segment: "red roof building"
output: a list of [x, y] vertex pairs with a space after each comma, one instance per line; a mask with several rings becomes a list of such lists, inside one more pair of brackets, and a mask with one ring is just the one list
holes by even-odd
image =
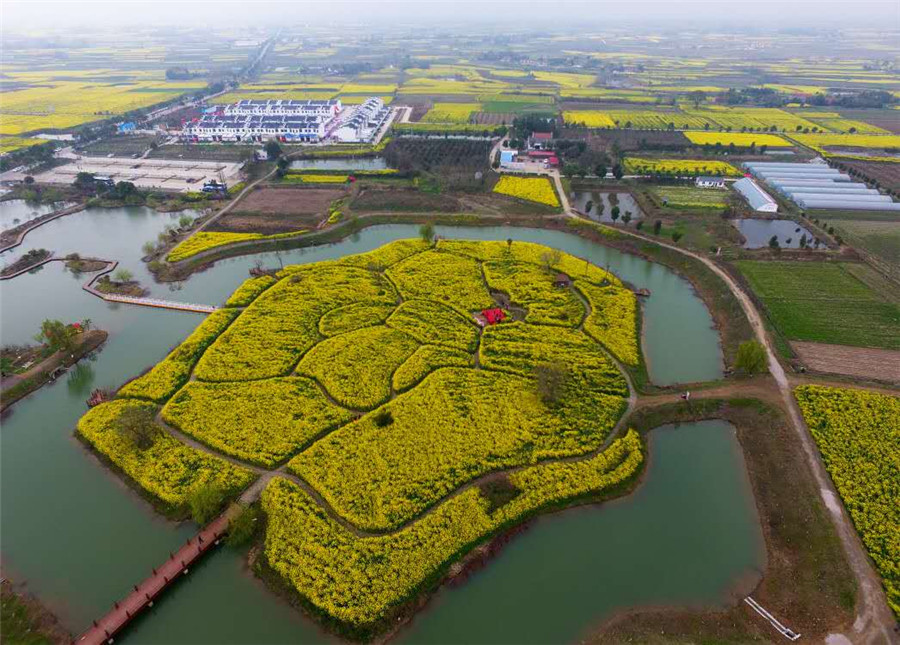
[[502, 322], [505, 318], [505, 314], [502, 309], [498, 308], [491, 309], [482, 310], [482, 314], [486, 320], [488, 325], [493, 325]]

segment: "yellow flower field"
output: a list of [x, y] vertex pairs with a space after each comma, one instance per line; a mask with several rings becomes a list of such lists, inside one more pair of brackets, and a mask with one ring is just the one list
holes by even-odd
[[549, 179], [542, 177], [537, 178], [503, 175], [494, 187], [494, 192], [559, 208], [560, 203], [555, 190]]
[[742, 176], [743, 173], [734, 166], [726, 162], [714, 160], [657, 159], [646, 159], [634, 157], [627, 157], [624, 162], [624, 170], [630, 174], [650, 174], [665, 173], [685, 176], [706, 175], [731, 176]]
[[4, 92], [0, 105], [0, 134], [13, 135], [44, 130], [68, 129], [81, 124], [104, 119], [130, 111], [151, 106], [205, 86], [206, 82], [192, 81], [147, 81], [137, 80], [127, 83], [111, 83], [98, 79], [87, 82], [77, 81], [35, 81], [20, 73], [12, 72], [8, 75], [14, 80], [26, 80], [36, 86]]
[[717, 132], [695, 131], [686, 131], [685, 136], [693, 143], [699, 145], [709, 145], [713, 146], [717, 143], [727, 147], [732, 143], [739, 147], [748, 147], [754, 143], [757, 148], [764, 145], [770, 148], [791, 147], [791, 143], [779, 135], [763, 133]]
[[422, 117], [421, 121], [427, 123], [468, 123], [470, 119], [471, 114], [481, 110], [481, 105], [477, 103], [456, 103], [438, 102]]
[[224, 246], [238, 242], [274, 239], [297, 236], [307, 231], [302, 229], [294, 232], [268, 235], [256, 233], [242, 233], [198, 231], [180, 243], [169, 252], [166, 259], [170, 262], [178, 262], [189, 258], [201, 252], [214, 248]]
[[[368, 630], [487, 537], [540, 511], [597, 493], [613, 494], [639, 474], [643, 461], [641, 440], [635, 432], [609, 437], [627, 407], [628, 383], [608, 352], [625, 362], [640, 363], [635, 298], [614, 275], [586, 261], [535, 243], [401, 240], [358, 255], [284, 268], [275, 275], [249, 278], [174, 351], [146, 374], [120, 389], [115, 400], [93, 408], [79, 422], [79, 433], [149, 494], [180, 509], [196, 487], [212, 483], [231, 494], [249, 484], [254, 474], [219, 457], [271, 471], [287, 463], [287, 472], [303, 480], [304, 488], [276, 476], [263, 491], [266, 563], [307, 601], [349, 629]], [[492, 293], [508, 293], [514, 318], [483, 329], [472, 314], [499, 306]], [[151, 421], [153, 439], [147, 446], [132, 441], [122, 424], [135, 409]], [[480, 477], [502, 477], [515, 493], [509, 499], [491, 498]], [[345, 529], [352, 526], [385, 534], [363, 538]], [[559, 272], [565, 272], [575, 285], [555, 286]], [[204, 446], [182, 443], [178, 430]], [[574, 288], [592, 305], [590, 316]]]
[[810, 431], [815, 440], [833, 482], [868, 552], [881, 575], [889, 604], [896, 616], [900, 616], [900, 480], [897, 459], [900, 442], [900, 397], [854, 389], [845, 389], [813, 385], [796, 387], [794, 393]]
[[358, 538], [327, 516], [303, 490], [284, 479], [275, 479], [263, 492], [262, 503], [268, 522], [264, 553], [267, 563], [316, 608], [351, 628], [365, 629], [414, 596], [434, 576], [446, 570], [458, 553], [465, 553], [496, 531], [520, 521], [544, 508], [590, 493], [600, 493], [632, 480], [640, 471], [644, 463], [641, 442], [636, 432], [630, 431], [593, 459], [537, 465], [512, 474], [509, 479], [520, 494], [507, 504], [492, 512], [477, 488], [471, 488], [445, 502], [421, 520], [388, 535], [368, 538]]
[[193, 487], [214, 484], [227, 493], [234, 493], [249, 485], [255, 477], [251, 471], [237, 467], [222, 459], [200, 452], [181, 443], [157, 426], [148, 448], [139, 448], [116, 429], [116, 421], [128, 410], [143, 410], [152, 415], [157, 408], [151, 404], [134, 400], [123, 399], [103, 403], [91, 409], [79, 420], [77, 431], [90, 444], [145, 490], [174, 509], [184, 506]]

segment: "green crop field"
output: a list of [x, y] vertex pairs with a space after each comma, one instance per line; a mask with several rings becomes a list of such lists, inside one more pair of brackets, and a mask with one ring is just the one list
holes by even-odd
[[838, 233], [849, 243], [855, 247], [874, 256], [886, 264], [889, 269], [895, 276], [900, 277], [900, 222], [893, 221], [840, 220], [832, 223]]
[[737, 266], [764, 304], [773, 323], [788, 339], [866, 347], [900, 349], [900, 307], [886, 299], [852, 274], [844, 265], [837, 263], [790, 261], [737, 261]]

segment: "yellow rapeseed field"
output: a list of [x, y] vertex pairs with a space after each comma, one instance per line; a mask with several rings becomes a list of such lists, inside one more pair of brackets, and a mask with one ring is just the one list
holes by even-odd
[[494, 187], [493, 191], [502, 194], [555, 207], [559, 207], [560, 203], [555, 190], [549, 179], [542, 177], [520, 177], [503, 175]]

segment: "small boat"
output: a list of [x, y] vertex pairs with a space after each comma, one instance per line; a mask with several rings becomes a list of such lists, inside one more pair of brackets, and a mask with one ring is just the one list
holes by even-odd
[[651, 295], [651, 291], [649, 289], [645, 288], [641, 288], [634, 291], [637, 296], [644, 297], [648, 297]]
[[112, 398], [111, 394], [104, 390], [98, 388], [92, 391], [90, 397], [86, 402], [89, 407], [93, 407]]

